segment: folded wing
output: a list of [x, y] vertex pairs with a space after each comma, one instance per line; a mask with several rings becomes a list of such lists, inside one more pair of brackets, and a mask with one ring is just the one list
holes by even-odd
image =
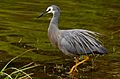
[[62, 30], [60, 31], [60, 35], [58, 37], [58, 44], [59, 42], [58, 46], [61, 51], [66, 54], [77, 54], [75, 55], [79, 54], [77, 55], [82, 54], [92, 54], [92, 53], [94, 54], [96, 52], [100, 54], [106, 53], [106, 50], [102, 45], [99, 40], [94, 37], [97, 35], [98, 35], [98, 33], [86, 30], [78, 29], [74, 29], [76, 30]]

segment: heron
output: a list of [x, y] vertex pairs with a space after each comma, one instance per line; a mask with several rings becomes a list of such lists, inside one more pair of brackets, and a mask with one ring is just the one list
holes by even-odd
[[76, 57], [80, 57], [78, 56], [84, 55], [84, 59], [82, 61], [78, 62], [73, 66], [69, 72], [69, 74], [71, 74], [75, 71], [77, 71], [77, 66], [78, 66], [83, 63], [89, 60], [89, 54], [105, 54], [107, 52], [106, 48], [102, 45], [101, 41], [100, 41], [95, 37], [99, 35], [99, 33], [87, 30], [81, 29], [74, 29], [62, 30], [58, 28], [58, 22], [60, 14], [60, 9], [59, 7], [55, 5], [52, 5], [50, 6], [43, 12], [37, 17], [39, 18], [44, 15], [51, 13], [53, 14], [51, 20], [49, 24], [48, 31], [48, 36], [51, 43], [55, 46], [59, 48], [59, 50], [60, 50], [66, 55]]

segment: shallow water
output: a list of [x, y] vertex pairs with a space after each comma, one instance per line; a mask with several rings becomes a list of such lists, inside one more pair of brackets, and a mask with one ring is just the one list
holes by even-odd
[[100, 38], [103, 42], [103, 43], [108, 50], [108, 54], [102, 56], [92, 57], [91, 56], [91, 60], [83, 64], [78, 67], [79, 72], [76, 74], [75, 78], [84, 79], [119, 79], [120, 77], [120, 39], [120, 6], [120, 1], [118, 0], [112, 0], [106, 1], [108, 0], [100, 1], [95, 0], [77, 1], [73, 0], [67, 1], [61, 0], [63, 1], [50, 1], [46, 0], [42, 1], [34, 0], [28, 0], [30, 1], [25, 0], [17, 1], [11, 0], [5, 1], [5, 0], [0, 2], [0, 56], [0, 69], [2, 69], [5, 64], [12, 58], [22, 53], [27, 50], [32, 49], [36, 49], [34, 50], [26, 53], [21, 57], [12, 62], [9, 66], [10, 67], [18, 67], [18, 68], [28, 63], [33, 62], [41, 65], [38, 67], [34, 68], [27, 71], [26, 72], [31, 72], [35, 73], [32, 75], [33, 79], [67, 79], [71, 78], [67, 73], [74, 64], [73, 58], [66, 56], [60, 51], [56, 48], [53, 47], [50, 43], [47, 36], [47, 31], [48, 25], [51, 15], [47, 15], [39, 19], [35, 18], [48, 6], [52, 4], [56, 4], [56, 5], [60, 6], [61, 10], [60, 24], [59, 25], [61, 29], [72, 29], [77, 28], [86, 29], [98, 32], [102, 34], [103, 34]]

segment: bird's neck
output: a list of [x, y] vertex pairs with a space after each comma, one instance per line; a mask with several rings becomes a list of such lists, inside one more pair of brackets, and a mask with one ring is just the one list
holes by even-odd
[[50, 26], [55, 25], [57, 28], [58, 26], [58, 21], [60, 14], [59, 12], [55, 12], [54, 11], [53, 16], [50, 22]]
[[53, 16], [50, 22], [49, 26], [48, 31], [54, 32], [58, 32], [59, 30], [58, 25], [58, 21], [60, 14], [59, 12], [55, 12], [54, 11]]
[[58, 21], [60, 13], [55, 13], [57, 12], [53, 13], [53, 16], [50, 22], [50, 25], [54, 25], [53, 24], [57, 26], [58, 28]]
[[57, 46], [57, 41], [58, 43], [57, 38], [57, 37], [59, 33], [58, 23], [58, 19], [60, 14], [56, 13], [53, 13], [53, 16], [50, 22], [48, 30], [48, 36], [50, 40], [53, 45]]

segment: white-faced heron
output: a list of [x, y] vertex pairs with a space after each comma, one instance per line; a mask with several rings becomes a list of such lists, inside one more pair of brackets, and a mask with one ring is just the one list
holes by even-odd
[[76, 65], [74, 65], [71, 69], [69, 73], [72, 74], [74, 70], [75, 71], [77, 67], [77, 66], [86, 61], [89, 60], [89, 56], [87, 55], [92, 54], [105, 54], [106, 52], [106, 50], [95, 36], [99, 34], [98, 33], [91, 31], [80, 29], [63, 30], [60, 30], [58, 27], [58, 21], [60, 14], [60, 9], [59, 7], [55, 5], [52, 5], [48, 7], [47, 10], [42, 13], [39, 17], [48, 13], [52, 13], [53, 15], [53, 16], [50, 22], [48, 30], [48, 36], [51, 43], [56, 46], [66, 55], [71, 55], [76, 57], [81, 55], [85, 55], [85, 59], [80, 62], [77, 62]]

